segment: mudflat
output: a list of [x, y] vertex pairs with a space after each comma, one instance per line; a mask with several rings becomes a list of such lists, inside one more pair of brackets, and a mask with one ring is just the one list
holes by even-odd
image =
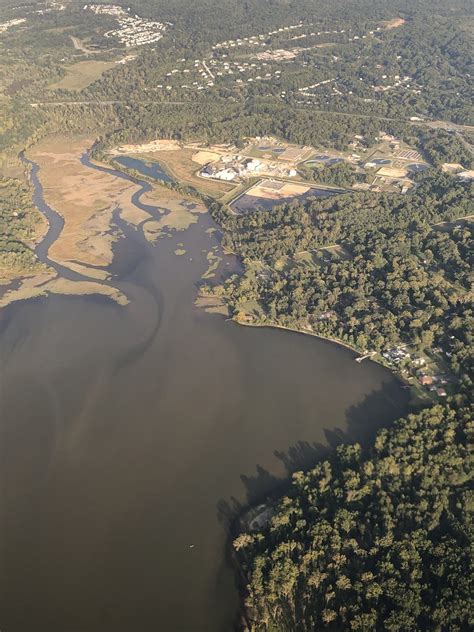
[[50, 247], [49, 255], [51, 259], [68, 267], [87, 266], [109, 266], [113, 258], [112, 246], [118, 234], [112, 231], [112, 218], [114, 210], [118, 207], [129, 213], [136, 212], [130, 201], [132, 193], [138, 189], [137, 185], [108, 173], [91, 169], [81, 164], [80, 159], [93, 143], [95, 139], [88, 137], [51, 136], [44, 139], [28, 150], [27, 156], [40, 166], [39, 176], [43, 189], [45, 201], [64, 218], [64, 227], [58, 238]]

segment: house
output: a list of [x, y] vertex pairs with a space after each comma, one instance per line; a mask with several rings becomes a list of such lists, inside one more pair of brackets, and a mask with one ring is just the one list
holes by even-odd
[[332, 310], [321, 313], [316, 319], [322, 321], [337, 317], [337, 315], [335, 311]]
[[457, 174], [458, 179], [465, 182], [469, 182], [473, 180], [474, 180], [474, 170], [467, 170], [461, 172]]
[[425, 365], [426, 363], [425, 359], [420, 357], [416, 357], [418, 358], [414, 358], [412, 364], [416, 367], [420, 367]]
[[433, 384], [433, 377], [429, 375], [424, 374], [420, 376], [419, 380], [421, 385], [425, 386], [429, 386]]
[[379, 135], [380, 140], [382, 141], [386, 141], [390, 142], [396, 140], [396, 138], [392, 135], [387, 133], [381, 132]]

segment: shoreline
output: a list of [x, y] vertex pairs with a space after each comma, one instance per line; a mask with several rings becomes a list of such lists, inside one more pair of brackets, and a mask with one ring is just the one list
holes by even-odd
[[[97, 138], [88, 149], [88, 158], [93, 167], [122, 171], [134, 185], [140, 187], [143, 182], [154, 188], [167, 190], [196, 202], [204, 203], [208, 213], [210, 199], [195, 190], [191, 191], [186, 186], [186, 191], [179, 190], [182, 186], [180, 182], [174, 182], [170, 183], [148, 177], [144, 174], [138, 173], [133, 169], [121, 168], [115, 162], [113, 153], [100, 158], [94, 156], [94, 149], [97, 143]], [[362, 351], [339, 339], [326, 336], [308, 330], [275, 323], [255, 323], [240, 321], [235, 318], [229, 318], [235, 323], [249, 327], [265, 327], [286, 330], [294, 333], [308, 335], [342, 346], [361, 358], [368, 352]], [[31, 289], [22, 296], [14, 297], [10, 300], [5, 300], [10, 292], [6, 290], [0, 299], [0, 307], [5, 306], [19, 300], [26, 300], [37, 297], [37, 293], [31, 297]], [[393, 368], [386, 365], [379, 359], [374, 359], [381, 354], [376, 353], [367, 359], [389, 370], [397, 379], [411, 388], [410, 384], [397, 372]], [[27, 277], [17, 276], [10, 281], [9, 286], [16, 282], [20, 282], [20, 288], [24, 281], [29, 278], [34, 282], [39, 275], [34, 274]], [[43, 238], [48, 232], [49, 220], [36, 205], [37, 210], [45, 220], [46, 228]], [[107, 294], [118, 303], [123, 305], [121, 296], [119, 300], [113, 297], [107, 292], [98, 292], [98, 294]], [[28, 170], [27, 178], [32, 186], [31, 170]], [[22, 153], [26, 154], [30, 147], [24, 149]], [[55, 210], [61, 218], [65, 219], [62, 214]], [[61, 279], [60, 274], [56, 279]]]
[[[248, 580], [238, 554], [234, 547], [233, 542], [238, 535], [248, 532], [241, 523], [251, 511], [260, 505], [270, 508], [275, 505], [275, 499], [279, 497], [278, 492], [290, 492], [292, 484], [292, 474], [288, 472], [273, 491], [258, 501], [244, 504], [234, 517], [229, 527], [227, 542], [227, 553], [237, 576], [237, 587], [240, 597], [240, 605], [236, 619], [242, 632], [252, 632], [252, 616], [245, 603], [246, 587]], [[324, 336], [310, 331], [284, 325], [265, 323], [253, 323], [240, 321], [233, 317], [226, 319], [239, 325], [256, 328], [267, 328], [288, 331], [295, 334], [308, 335], [338, 346], [343, 347], [355, 354], [359, 358], [365, 354], [341, 340]], [[410, 407], [414, 413], [417, 407], [417, 402], [413, 400], [414, 394], [411, 385], [395, 371], [378, 360], [371, 357], [367, 359], [390, 372], [394, 379], [410, 387]], [[327, 457], [322, 456], [317, 461], [321, 461]], [[332, 449], [328, 444], [328, 451]]]
[[[252, 632], [252, 614], [245, 603], [246, 591], [248, 580], [241, 561], [234, 547], [233, 542], [238, 535], [247, 532], [243, 526], [242, 522], [250, 511], [262, 504], [268, 507], [274, 506], [277, 493], [282, 491], [291, 492], [292, 474], [288, 472], [275, 489], [257, 502], [247, 503], [241, 507], [239, 512], [234, 517], [229, 527], [227, 542], [227, 553], [237, 577], [237, 587], [240, 597], [239, 608], [236, 619], [239, 629], [243, 632]], [[233, 317], [226, 319], [232, 321], [238, 325], [256, 328], [267, 328], [283, 330], [302, 335], [308, 335], [338, 346], [346, 348], [357, 356], [354, 360], [365, 356], [364, 352], [358, 350], [342, 340], [321, 335], [313, 332], [275, 323], [253, 323], [240, 321]], [[390, 372], [394, 379], [410, 388], [410, 396], [409, 405], [412, 412], [422, 405], [415, 393], [412, 385], [397, 372], [373, 357], [366, 358]], [[327, 457], [321, 456], [319, 460], [321, 461]], [[328, 446], [328, 450], [333, 449]]]
[[[258, 328], [271, 328], [287, 330], [294, 333], [311, 336], [342, 346], [356, 354], [360, 357], [362, 357], [368, 352], [361, 351], [340, 339], [328, 337], [314, 332], [276, 323], [253, 323], [241, 321], [234, 318], [229, 319], [240, 325]], [[371, 358], [366, 358], [390, 370], [392, 370], [381, 362]], [[399, 376], [392, 371], [397, 377]]]
[[[293, 333], [315, 337], [321, 340], [341, 346], [356, 354], [359, 358], [354, 358], [355, 361], [367, 354], [367, 352], [361, 351], [340, 339], [328, 337], [308, 330], [303, 330], [288, 326], [275, 323], [253, 323], [240, 321], [233, 317], [226, 319], [232, 321], [239, 325], [257, 328], [271, 328], [285, 330]], [[377, 351], [375, 354], [365, 359], [370, 361], [378, 365], [391, 372], [394, 378], [410, 388], [411, 396], [415, 397], [416, 395], [413, 389], [413, 384], [410, 383], [393, 368], [383, 363], [384, 362], [376, 358], [381, 355]], [[414, 405], [417, 405], [415, 400]]]

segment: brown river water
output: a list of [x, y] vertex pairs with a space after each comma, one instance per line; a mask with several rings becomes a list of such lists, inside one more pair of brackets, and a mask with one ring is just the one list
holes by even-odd
[[[0, 311], [0, 631], [5, 632], [201, 632], [232, 631], [237, 620], [239, 601], [235, 573], [228, 561], [228, 517], [233, 508], [264, 499], [292, 470], [313, 464], [329, 446], [350, 439], [361, 441], [408, 410], [406, 393], [388, 371], [369, 361], [357, 364], [351, 351], [320, 339], [278, 330], [242, 327], [193, 306], [197, 287], [207, 266], [206, 253], [218, 243], [216, 234], [205, 231], [214, 225], [208, 214], [200, 214], [198, 223], [148, 245], [140, 231], [130, 231], [116, 246], [115, 284], [132, 299], [126, 308], [96, 297], [51, 297], [18, 303]], [[230, 257], [222, 262], [223, 273], [237, 265]], [[181, 242], [187, 254], [173, 254]]]

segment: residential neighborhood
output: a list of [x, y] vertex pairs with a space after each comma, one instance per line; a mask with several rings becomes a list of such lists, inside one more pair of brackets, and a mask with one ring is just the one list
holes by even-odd
[[130, 8], [124, 9], [119, 5], [102, 5], [86, 4], [82, 9], [91, 11], [97, 15], [106, 15], [114, 17], [119, 22], [119, 27], [105, 33], [105, 36], [110, 38], [115, 37], [127, 47], [132, 47], [155, 43], [159, 41], [163, 36], [167, 28], [170, 24], [163, 23], [142, 18], [137, 15], [132, 15]]

